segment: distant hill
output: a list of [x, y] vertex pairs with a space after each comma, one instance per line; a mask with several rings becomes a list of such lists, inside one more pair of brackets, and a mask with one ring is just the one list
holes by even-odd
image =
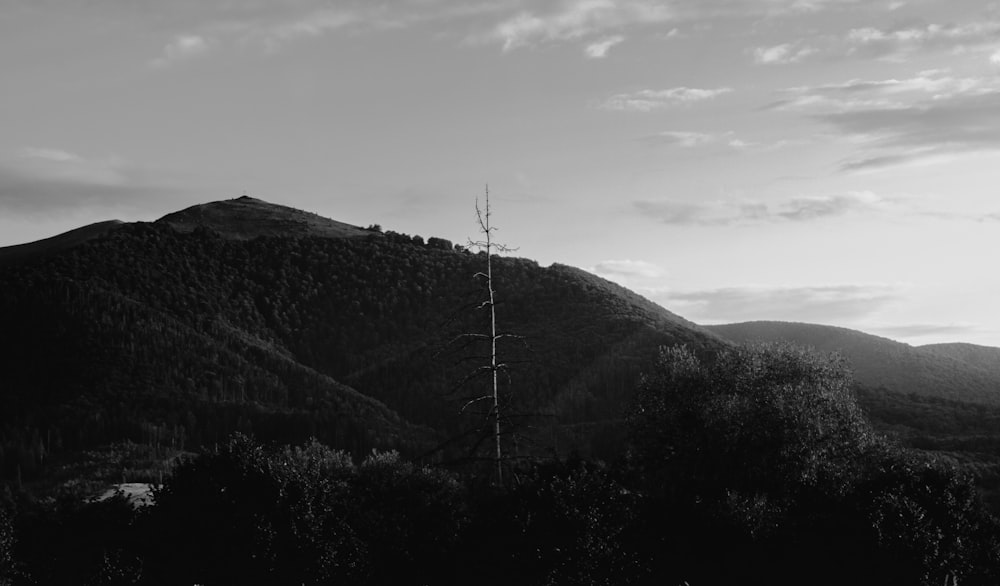
[[[473, 276], [483, 268], [484, 257], [454, 248], [448, 241], [366, 230], [248, 197], [191, 207], [153, 223], [126, 224], [43, 257], [0, 268], [0, 461], [5, 476], [40, 470], [52, 456], [124, 440], [189, 449], [212, 445], [234, 431], [253, 432], [265, 440], [296, 441], [311, 436], [360, 456], [375, 448], [397, 448], [409, 455], [448, 459], [471, 453], [482, 436], [483, 414], [461, 413], [462, 397], [482, 393], [473, 384], [458, 385], [482, 360], [483, 348], [461, 343], [459, 334], [485, 331], [481, 285]], [[506, 413], [520, 414], [521, 438], [509, 448], [523, 454], [573, 451], [611, 457], [621, 449], [622, 423], [636, 380], [660, 345], [680, 343], [709, 354], [727, 344], [717, 336], [619, 286], [564, 264], [542, 267], [527, 259], [497, 258], [494, 263], [500, 328], [522, 337], [505, 341], [500, 350], [513, 367], [505, 380]]]
[[301, 237], [312, 236], [334, 238], [344, 238], [370, 236], [372, 232], [359, 227], [322, 217], [316, 214], [246, 196], [233, 199], [196, 205], [160, 218], [157, 223], [168, 225], [180, 232], [190, 232], [199, 227], [210, 229], [226, 238], [245, 240], [263, 236], [286, 237]]
[[4, 247], [0, 247], [0, 268], [5, 266], [34, 260], [49, 255], [58, 253], [103, 235], [109, 231], [121, 226], [122, 222], [118, 220], [108, 220], [87, 225], [52, 237], [29, 243]]
[[955, 359], [988, 372], [994, 376], [1000, 378], [1000, 348], [964, 343], [944, 343], [919, 346], [918, 349], [938, 355]]
[[705, 327], [710, 331], [738, 343], [755, 340], [770, 341], [787, 341], [812, 347], [822, 352], [838, 352], [851, 362], [858, 382], [870, 388], [883, 388], [894, 392], [995, 405], [1000, 404], [1000, 371], [986, 367], [984, 362], [989, 352], [978, 353], [967, 349], [915, 347], [888, 339], [845, 328], [801, 323], [758, 321]]

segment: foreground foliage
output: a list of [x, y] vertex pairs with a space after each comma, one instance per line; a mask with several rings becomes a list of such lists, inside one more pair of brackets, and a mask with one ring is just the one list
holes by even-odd
[[0, 567], [14, 583], [167, 584], [293, 583], [298, 584], [711, 584], [996, 584], [1000, 578], [1000, 528], [984, 508], [970, 482], [947, 465], [898, 448], [871, 431], [852, 394], [849, 374], [841, 361], [788, 346], [754, 346], [727, 351], [708, 361], [681, 347], [665, 349], [641, 383], [630, 421], [629, 457], [611, 468], [584, 459], [516, 466], [502, 490], [471, 477], [408, 463], [392, 452], [373, 452], [358, 465], [346, 454], [313, 441], [299, 446], [266, 445], [238, 434], [214, 452], [185, 460], [155, 493], [155, 505], [135, 511], [123, 498], [90, 504], [17, 502], [14, 530], [5, 541], [15, 563]]

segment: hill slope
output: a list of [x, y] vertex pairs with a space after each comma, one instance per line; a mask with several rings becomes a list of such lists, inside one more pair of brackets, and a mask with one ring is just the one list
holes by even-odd
[[[241, 198], [184, 210], [153, 223], [130, 224], [52, 256], [0, 270], [0, 425], [5, 475], [39, 466], [51, 454], [126, 439], [188, 446], [210, 445], [232, 431], [251, 431], [266, 439], [289, 441], [311, 435], [360, 455], [375, 447], [397, 447], [414, 456], [452, 437], [467, 438], [449, 448], [454, 455], [471, 450], [481, 436], [482, 414], [460, 413], [461, 398], [481, 392], [472, 384], [456, 387], [481, 360], [482, 348], [452, 343], [460, 334], [485, 331], [485, 313], [474, 310], [483, 298], [475, 273], [482, 269], [484, 257], [403, 235], [339, 228], [340, 224], [260, 201]], [[556, 264], [546, 269], [526, 259], [500, 258], [494, 263], [500, 328], [523, 337], [500, 346], [505, 359], [515, 365], [505, 383], [506, 413], [531, 415], [517, 449], [523, 452], [576, 449], [601, 454], [614, 453], [620, 442], [620, 422], [639, 373], [660, 344], [682, 343], [708, 353], [725, 344], [718, 337], [623, 288], [577, 269]]]
[[812, 324], [762, 321], [713, 326], [705, 328], [727, 339], [737, 342], [756, 340], [773, 341], [783, 340], [812, 347], [824, 352], [839, 352], [853, 364], [857, 381], [870, 388], [880, 387], [896, 392], [988, 404], [1000, 404], [1000, 373], [986, 369], [973, 362], [957, 359], [954, 352], [926, 350], [850, 329]]
[[48, 255], [53, 255], [103, 235], [123, 223], [118, 220], [108, 220], [87, 225], [52, 237], [29, 243], [4, 247], [0, 248], [0, 267], [35, 260]]
[[964, 343], [947, 343], [918, 346], [919, 350], [954, 359], [988, 372], [992, 375], [1000, 378], [1000, 348]]

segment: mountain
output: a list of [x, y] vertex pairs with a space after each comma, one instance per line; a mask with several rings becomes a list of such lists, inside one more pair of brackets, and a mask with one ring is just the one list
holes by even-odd
[[[484, 268], [485, 256], [456, 248], [444, 240], [362, 229], [282, 206], [246, 197], [191, 207], [151, 223], [124, 224], [56, 252], [0, 268], [0, 458], [5, 476], [40, 474], [51, 458], [121, 441], [174, 449], [210, 447], [235, 431], [251, 432], [268, 441], [299, 441], [311, 436], [360, 456], [374, 448], [402, 450], [406, 455], [446, 460], [472, 453], [484, 437], [484, 413], [461, 405], [484, 392], [476, 380], [460, 384], [483, 363], [484, 349], [462, 334], [486, 332], [482, 284], [474, 275]], [[508, 449], [523, 454], [576, 451], [610, 458], [621, 449], [622, 421], [636, 381], [659, 345], [681, 343], [707, 354], [727, 344], [717, 336], [619, 286], [576, 268], [505, 257], [493, 259], [499, 328], [516, 336], [502, 340], [499, 353], [512, 366], [503, 381], [508, 428], [520, 431]]]
[[[888, 339], [845, 328], [801, 323], [760, 321], [705, 327], [710, 331], [736, 343], [755, 340], [768, 341], [786, 341], [812, 347], [823, 352], [838, 352], [851, 362], [858, 382], [869, 388], [881, 388], [900, 393], [1000, 406], [1000, 371], [986, 367], [979, 354], [939, 348], [937, 350], [911, 346]], [[970, 358], [959, 358], [960, 354]]]

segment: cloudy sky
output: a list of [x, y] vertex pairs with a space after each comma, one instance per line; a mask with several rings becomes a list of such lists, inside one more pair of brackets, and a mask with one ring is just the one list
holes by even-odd
[[852, 327], [914, 344], [957, 340], [1000, 346], [1000, 66], [1000, 2], [956, 0], [477, 0], [0, 0], [0, 246], [29, 241], [102, 219], [149, 220], [194, 203], [249, 195], [349, 222], [462, 242], [475, 235], [474, 202], [488, 181], [501, 238], [527, 258], [582, 267], [626, 285], [700, 324], [775, 318]]

